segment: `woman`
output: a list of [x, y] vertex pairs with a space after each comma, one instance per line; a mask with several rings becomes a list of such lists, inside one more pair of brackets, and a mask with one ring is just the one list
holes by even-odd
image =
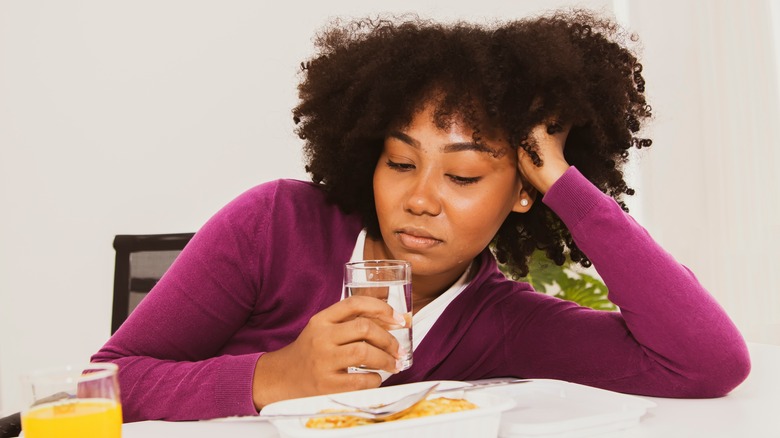
[[[641, 65], [622, 43], [620, 30], [608, 21], [577, 11], [489, 26], [436, 24], [416, 19], [335, 23], [318, 36], [319, 53], [303, 65], [299, 104], [294, 112], [313, 182], [282, 180], [259, 185], [236, 198], [204, 225], [165, 276], [93, 360], [118, 363], [125, 420], [157, 419], [178, 420], [254, 414], [268, 403], [289, 398], [433, 379], [467, 380], [503, 376], [562, 379], [623, 392], [669, 397], [714, 397], [726, 394], [746, 377], [750, 366], [744, 341], [732, 322], [693, 275], [670, 256], [623, 210], [622, 195], [631, 194], [620, 171], [631, 147], [649, 146], [650, 141], [635, 136], [651, 112], [645, 101]], [[383, 302], [362, 296], [340, 301], [343, 263], [363, 259], [405, 259], [412, 263], [414, 310], [414, 366], [397, 373], [398, 345], [386, 328], [406, 323]], [[537, 247], [560, 265], [567, 257], [598, 270], [620, 312], [595, 311], [533, 291], [529, 284], [507, 279], [498, 269], [497, 260], [516, 275], [527, 275], [527, 259]], [[356, 363], [393, 373], [386, 381], [377, 373], [347, 373]]]

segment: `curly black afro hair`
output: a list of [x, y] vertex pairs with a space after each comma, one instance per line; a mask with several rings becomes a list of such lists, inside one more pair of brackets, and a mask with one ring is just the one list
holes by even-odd
[[[305, 141], [306, 171], [344, 211], [360, 213], [371, 236], [380, 236], [372, 189], [372, 176], [388, 129], [408, 124], [415, 113], [436, 94], [435, 123], [445, 127], [456, 115], [478, 133], [483, 123], [504, 131], [512, 147], [524, 148], [539, 166], [543, 164], [528, 137], [533, 126], [547, 122], [550, 133], [559, 127], [554, 121], [573, 124], [565, 146], [565, 158], [602, 191], [616, 199], [627, 212], [622, 196], [634, 194], [625, 182], [622, 170], [631, 148], [650, 146], [650, 140], [636, 137], [643, 121], [652, 116], [645, 98], [641, 63], [628, 47], [635, 40], [612, 21], [582, 10], [571, 10], [508, 22], [480, 25], [461, 22], [449, 24], [436, 23], [413, 16], [369, 19], [348, 22], [334, 21], [318, 34], [315, 43], [319, 53], [301, 65], [300, 102], [293, 112], [297, 135]], [[568, 230], [557, 216], [541, 202], [536, 202], [527, 214], [510, 213], [491, 243], [496, 257], [515, 277], [528, 274], [528, 259], [535, 249], [542, 249], [559, 266], [568, 257], [586, 267], [590, 262], [574, 243]]]

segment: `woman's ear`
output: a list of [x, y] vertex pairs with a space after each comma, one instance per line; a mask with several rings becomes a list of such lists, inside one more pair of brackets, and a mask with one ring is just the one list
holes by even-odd
[[529, 211], [534, 203], [538, 193], [536, 189], [531, 185], [526, 183], [522, 188], [516, 201], [513, 207], [512, 211], [520, 213], [525, 213]]

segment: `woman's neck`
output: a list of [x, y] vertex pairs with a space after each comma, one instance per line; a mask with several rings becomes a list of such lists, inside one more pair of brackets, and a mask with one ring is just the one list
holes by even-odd
[[426, 277], [412, 275], [413, 314], [415, 313], [437, 298], [445, 292], [459, 279], [463, 272], [461, 272], [456, 275], [449, 275], [425, 276]]

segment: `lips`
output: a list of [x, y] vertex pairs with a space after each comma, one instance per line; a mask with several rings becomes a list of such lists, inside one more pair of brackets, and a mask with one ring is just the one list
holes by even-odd
[[443, 241], [435, 237], [425, 230], [416, 228], [403, 228], [395, 232], [403, 246], [412, 249], [427, 249], [436, 246], [443, 242]]

